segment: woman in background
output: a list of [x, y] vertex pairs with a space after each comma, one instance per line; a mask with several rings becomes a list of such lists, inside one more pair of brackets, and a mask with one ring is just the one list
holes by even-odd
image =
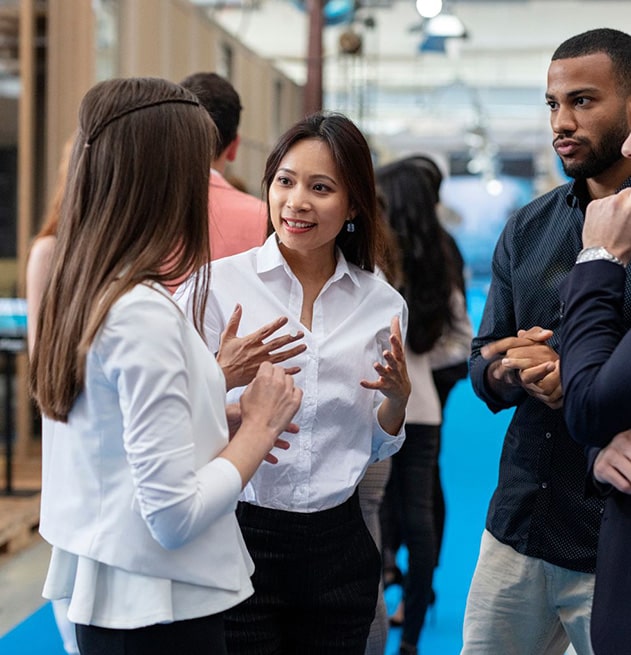
[[[456, 241], [445, 227], [446, 220], [455, 221], [454, 217], [459, 218], [455, 211], [441, 202], [440, 193], [443, 177], [441, 170], [435, 161], [427, 155], [418, 154], [405, 158], [418, 166], [420, 171], [428, 180], [440, 224], [440, 240], [453, 285], [451, 297], [451, 319], [428, 354], [432, 371], [432, 375], [441, 406], [442, 419], [444, 422], [445, 410], [448, 399], [456, 383], [468, 377], [468, 362], [473, 334], [473, 328], [467, 310], [466, 299], [465, 262]], [[446, 506], [440, 473], [439, 458], [437, 458], [434, 476], [434, 522], [436, 541], [435, 568], [438, 567], [442, 545], [446, 513]], [[432, 602], [436, 599], [432, 593]], [[441, 447], [439, 442], [439, 457]]]
[[[391, 468], [391, 458], [386, 458], [368, 466], [367, 470], [358, 486], [359, 503], [364, 520], [379, 550], [382, 548], [380, 512]], [[377, 268], [391, 285], [397, 289], [401, 278], [398, 241], [389, 224], [385, 212], [385, 202], [381, 194], [378, 194], [378, 208], [384, 230], [381, 240], [382, 246], [377, 256]], [[384, 595], [383, 576], [380, 582], [375, 617], [371, 625], [364, 655], [384, 655], [387, 643], [389, 627], [389, 617]]]
[[163, 79], [134, 78], [102, 82], [91, 89], [82, 101], [49, 281], [40, 304], [31, 367], [31, 388], [44, 417], [41, 534], [54, 547], [43, 594], [49, 599], [70, 598], [68, 617], [75, 625], [81, 654], [226, 653], [222, 612], [250, 595], [252, 566], [233, 514], [239, 492], [274, 445], [289, 447], [277, 437], [288, 429], [302, 397], [285, 371], [266, 362], [243, 394], [239, 412], [231, 410], [232, 439], [228, 441], [224, 375], [197, 332], [203, 323], [208, 283], [208, 269], [194, 280], [191, 324], [171, 298], [165, 285], [209, 262], [207, 187], [213, 145], [211, 120], [192, 94]]
[[404, 583], [404, 609], [402, 617], [395, 617], [403, 626], [400, 654], [415, 653], [428, 606], [432, 600], [432, 584], [437, 542], [433, 514], [435, 468], [437, 464], [442, 417], [440, 402], [433, 382], [429, 353], [453, 321], [452, 296], [457, 286], [456, 271], [443, 238], [429, 179], [411, 159], [394, 162], [378, 169], [376, 175], [378, 187], [384, 195], [389, 221], [398, 238], [401, 255], [402, 279], [400, 290], [409, 307], [409, 327], [406, 342], [406, 356], [412, 387], [406, 418], [406, 439], [400, 451], [393, 456], [391, 474], [382, 508], [384, 574], [396, 566], [395, 559], [400, 543], [404, 542], [408, 550], [408, 570]]

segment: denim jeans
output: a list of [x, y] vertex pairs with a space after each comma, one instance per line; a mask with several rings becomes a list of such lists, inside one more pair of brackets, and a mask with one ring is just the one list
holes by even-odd
[[469, 591], [464, 622], [464, 645], [460, 655], [563, 655], [571, 641], [577, 655], [593, 655], [590, 641], [589, 624], [595, 576], [559, 567], [536, 558], [523, 555], [495, 539], [488, 531], [484, 531], [478, 561]]
[[440, 426], [405, 424], [406, 438], [401, 450], [392, 457], [392, 469], [382, 508], [382, 536], [384, 549], [395, 552], [402, 543], [406, 545], [408, 552], [408, 569], [404, 584], [404, 599], [405, 605], [402, 641], [410, 645], [417, 645], [431, 595], [436, 553], [436, 539], [433, 515], [434, 490], [434, 476], [437, 463], [440, 432]]

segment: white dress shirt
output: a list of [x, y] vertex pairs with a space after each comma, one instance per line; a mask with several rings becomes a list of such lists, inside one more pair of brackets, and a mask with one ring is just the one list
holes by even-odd
[[[263, 463], [244, 490], [243, 499], [251, 503], [270, 508], [300, 512], [315, 512], [340, 505], [352, 495], [368, 464], [395, 454], [404, 440], [403, 427], [395, 437], [385, 432], [378, 423], [377, 410], [384, 397], [381, 393], [363, 388], [360, 379], [377, 380], [373, 365], [389, 347], [390, 323], [393, 316], [399, 316], [404, 336], [407, 323], [407, 308], [401, 295], [382, 279], [347, 262], [339, 250], [335, 273], [325, 284], [314, 304], [311, 331], [307, 330], [299, 321], [303, 298], [302, 286], [285, 261], [272, 234], [262, 247], [213, 262], [211, 272], [211, 290], [204, 327], [208, 346], [214, 353], [218, 348], [220, 336], [237, 302], [244, 308], [238, 336], [244, 336], [282, 315], [290, 319], [280, 333], [304, 331], [307, 350], [283, 364], [301, 368], [294, 381], [304, 392], [301, 407], [294, 420], [300, 427], [299, 434], [285, 436], [291, 444], [290, 450], [274, 450], [278, 464]], [[189, 291], [188, 285], [183, 285], [177, 295], [178, 302], [186, 307]], [[236, 401], [242, 392], [242, 388], [228, 392], [228, 401]]]
[[228, 442], [223, 373], [195, 330], [164, 288], [139, 284], [114, 303], [87, 354], [84, 390], [74, 403], [66, 423], [45, 420], [43, 431], [43, 476], [40, 532], [54, 549], [44, 591], [46, 598], [71, 597], [69, 617], [72, 621], [115, 628], [128, 628], [216, 613], [234, 605], [253, 593], [249, 575], [254, 571], [234, 514], [242, 482], [236, 467], [218, 455]]

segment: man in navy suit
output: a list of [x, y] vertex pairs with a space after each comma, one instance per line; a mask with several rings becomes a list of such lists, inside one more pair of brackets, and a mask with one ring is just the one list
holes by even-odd
[[[595, 490], [607, 496], [600, 534], [591, 627], [592, 644], [596, 655], [618, 655], [631, 652], [631, 563], [629, 557], [631, 538], [631, 367], [631, 332], [625, 329], [622, 317], [625, 304], [626, 267], [631, 259], [631, 189], [627, 188], [612, 196], [593, 201], [588, 207], [583, 232], [583, 248], [561, 294], [565, 307], [561, 341], [562, 379], [565, 396], [564, 411], [569, 430], [574, 438], [587, 446]], [[622, 155], [631, 159], [631, 133], [622, 147]]]

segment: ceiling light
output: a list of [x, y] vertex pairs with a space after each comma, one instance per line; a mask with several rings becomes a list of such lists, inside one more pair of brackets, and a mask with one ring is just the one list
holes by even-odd
[[458, 17], [452, 14], [440, 14], [428, 20], [425, 29], [426, 34], [433, 36], [441, 36], [447, 38], [466, 38], [466, 30], [464, 25]]
[[422, 17], [427, 18], [433, 18], [441, 13], [442, 7], [442, 0], [416, 0], [416, 7], [417, 11]]

